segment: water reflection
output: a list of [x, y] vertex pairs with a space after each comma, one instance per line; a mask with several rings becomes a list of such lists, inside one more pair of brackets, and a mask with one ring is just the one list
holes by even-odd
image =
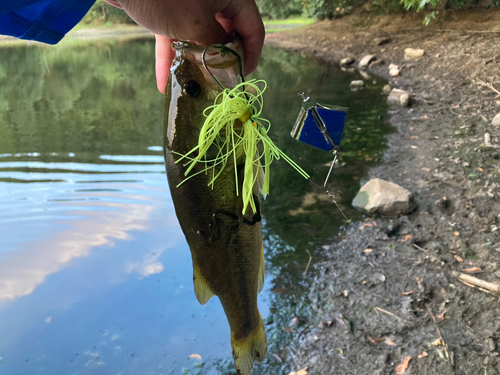
[[[154, 44], [150, 40], [65, 44], [52, 48], [0, 48], [0, 358], [0, 373], [11, 374], [179, 374], [184, 367], [187, 373], [214, 374], [231, 373], [229, 330], [221, 306], [215, 298], [202, 308], [193, 296], [191, 255], [176, 221], [164, 173], [161, 144], [164, 100], [154, 87]], [[271, 134], [277, 144], [320, 182], [326, 174], [331, 157], [295, 141], [288, 135], [300, 107], [297, 91], [305, 91], [320, 102], [351, 107], [340, 162], [346, 164], [336, 169], [334, 189], [348, 215], [355, 215], [348, 204], [364, 173], [366, 158], [376, 161], [383, 146], [383, 135], [388, 129], [378, 118], [385, 110], [379, 84], [369, 84], [365, 90], [354, 93], [348, 89], [351, 77], [335, 67], [296, 55], [268, 48], [254, 76], [269, 81], [264, 113], [273, 123]], [[286, 331], [292, 317], [307, 320], [309, 278], [302, 276], [309, 257], [306, 249], [313, 253], [316, 245], [335, 235], [342, 218], [328, 202], [283, 162], [272, 167], [271, 194], [263, 206], [268, 282], [258, 304], [267, 324], [270, 357], [256, 369], [255, 374], [288, 374], [292, 343], [301, 330]], [[187, 357], [195, 352], [203, 357], [203, 366], [196, 366]], [[281, 365], [273, 354], [285, 360]]]

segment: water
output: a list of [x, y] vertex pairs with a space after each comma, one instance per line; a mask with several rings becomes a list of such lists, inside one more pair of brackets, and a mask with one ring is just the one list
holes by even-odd
[[[229, 328], [217, 298], [200, 307], [194, 296], [190, 253], [176, 219], [165, 176], [161, 151], [163, 98], [155, 89], [153, 41], [149, 40], [63, 43], [55, 48], [24, 47], [0, 48], [0, 374], [16, 375], [33, 374], [202, 374], [231, 373]], [[296, 93], [304, 90], [319, 102], [351, 107], [339, 167], [335, 169], [331, 186], [349, 217], [358, 217], [348, 204], [366, 175], [365, 166], [378, 161], [384, 146], [383, 137], [390, 129], [381, 119], [386, 110], [380, 80], [355, 93], [349, 90], [349, 81], [359, 77], [339, 71], [337, 67], [268, 47], [254, 77], [267, 79], [270, 88], [265, 97], [265, 116], [273, 122], [271, 135], [277, 144], [319, 182], [326, 176], [330, 156], [291, 139], [289, 135], [301, 102]], [[314, 271], [311, 267], [307, 278], [302, 276], [311, 252], [337, 234], [343, 218], [329, 202], [285, 163], [278, 162], [272, 169], [270, 198], [263, 203], [267, 283], [258, 305], [267, 324], [270, 355], [255, 373], [287, 374], [292, 368], [289, 350], [302, 327], [285, 330], [294, 316], [305, 322], [309, 315], [306, 293]], [[187, 357], [199, 353], [202, 362]], [[287, 360], [281, 365], [272, 354]]]

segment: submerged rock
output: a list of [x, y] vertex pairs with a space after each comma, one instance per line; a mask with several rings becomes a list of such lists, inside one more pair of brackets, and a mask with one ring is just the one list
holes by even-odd
[[359, 62], [359, 66], [361, 69], [365, 69], [370, 63], [371, 62], [376, 59], [376, 56], [372, 54], [367, 54], [369, 55], [365, 55]]
[[366, 83], [362, 80], [353, 80], [352, 82], [351, 80], [350, 86], [353, 87], [363, 87], [365, 84]]
[[371, 180], [362, 186], [360, 190], [354, 199], [352, 205], [359, 210], [368, 214], [372, 214], [376, 213], [381, 215], [390, 216], [397, 216], [407, 214], [411, 212], [417, 207], [412, 193], [406, 189], [394, 183], [377, 178]]
[[392, 104], [394, 103], [398, 104], [402, 107], [406, 107], [408, 106], [410, 102], [411, 94], [407, 91], [402, 90], [394, 88], [393, 88], [390, 93], [387, 99], [388, 104]]

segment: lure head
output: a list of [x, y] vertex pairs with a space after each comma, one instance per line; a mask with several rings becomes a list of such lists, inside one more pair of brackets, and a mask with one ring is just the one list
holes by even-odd
[[[223, 87], [231, 89], [242, 81], [241, 44], [236, 42], [225, 45], [214, 45], [207, 48], [187, 42], [174, 42], [172, 46], [176, 53], [172, 66], [166, 88], [165, 117], [165, 146], [169, 148], [176, 148], [178, 152], [188, 152], [191, 148], [195, 147], [198, 140], [198, 135], [204, 121], [204, 112], [206, 108], [214, 104], [216, 97], [223, 89], [217, 84], [217, 78]], [[182, 151], [173, 145], [177, 137], [182, 137], [187, 149]]]

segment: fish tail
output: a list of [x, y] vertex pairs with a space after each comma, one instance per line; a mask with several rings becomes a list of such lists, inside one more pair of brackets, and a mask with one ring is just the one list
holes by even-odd
[[233, 351], [233, 356], [238, 375], [249, 375], [253, 367], [255, 361], [262, 362], [267, 353], [267, 340], [264, 325], [259, 313], [259, 324], [255, 331], [246, 338], [241, 340], [234, 339], [234, 333], [231, 334], [232, 338], [231, 343]]

